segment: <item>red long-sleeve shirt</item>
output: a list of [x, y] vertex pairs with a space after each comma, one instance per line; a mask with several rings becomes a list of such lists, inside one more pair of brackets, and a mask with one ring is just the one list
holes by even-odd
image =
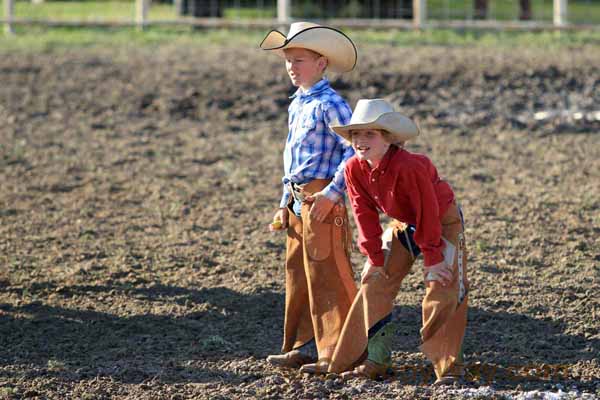
[[444, 246], [441, 236], [441, 224], [440, 220], [454, 199], [454, 194], [449, 184], [440, 178], [434, 165], [425, 155], [409, 152], [392, 145], [381, 160], [378, 166], [372, 169], [366, 161], [361, 161], [355, 156], [349, 159], [345, 168], [345, 175], [348, 194], [359, 233], [359, 247], [362, 253], [366, 255], [371, 263], [376, 266], [383, 266], [384, 262], [381, 237], [382, 231], [378, 212], [382, 212], [395, 219], [416, 226], [415, 241], [423, 253], [425, 267], [440, 263], [444, 258], [442, 253]]

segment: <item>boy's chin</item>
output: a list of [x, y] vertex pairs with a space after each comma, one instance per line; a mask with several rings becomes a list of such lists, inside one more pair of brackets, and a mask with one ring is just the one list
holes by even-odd
[[290, 79], [291, 82], [293, 86], [298, 87], [300, 87], [302, 84], [302, 82], [296, 79]]

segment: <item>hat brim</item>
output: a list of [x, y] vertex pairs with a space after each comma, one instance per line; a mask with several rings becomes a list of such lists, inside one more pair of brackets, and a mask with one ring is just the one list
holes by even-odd
[[409, 118], [396, 112], [391, 112], [380, 115], [376, 120], [344, 125], [330, 125], [329, 128], [337, 134], [349, 142], [352, 142], [350, 131], [362, 129], [375, 129], [387, 131], [392, 137], [392, 143], [404, 142], [414, 138], [420, 134], [420, 128]]
[[314, 26], [300, 31], [289, 38], [279, 31], [275, 30], [270, 31], [263, 40], [260, 45], [260, 49], [271, 51], [281, 57], [285, 57], [284, 50], [291, 48], [303, 48], [314, 51], [324, 56], [328, 59], [328, 70], [339, 73], [351, 71], [355, 67], [357, 60], [357, 49], [351, 39], [342, 32], [334, 28], [321, 26]]

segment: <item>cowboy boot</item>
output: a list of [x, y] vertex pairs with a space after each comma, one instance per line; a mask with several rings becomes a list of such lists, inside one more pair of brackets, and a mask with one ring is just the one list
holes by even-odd
[[388, 367], [384, 365], [378, 364], [369, 360], [365, 360], [358, 366], [351, 371], [347, 371], [341, 374], [341, 378], [345, 380], [360, 377], [369, 379], [374, 380], [380, 378], [385, 379], [394, 372]]
[[271, 364], [275, 366], [286, 368], [291, 368], [295, 369], [300, 367], [305, 364], [309, 363], [314, 362], [314, 358], [301, 352], [297, 350], [293, 350], [284, 354], [270, 355], [267, 357], [267, 361]]
[[394, 372], [391, 367], [391, 345], [393, 334], [395, 330], [395, 323], [388, 323], [376, 332], [368, 341], [368, 352], [367, 359], [353, 370], [342, 373], [342, 378], [347, 379], [355, 377], [364, 377], [370, 379], [385, 378]]
[[368, 355], [367, 359], [377, 364], [383, 365], [387, 367], [391, 366], [391, 344], [395, 328], [395, 324], [390, 322], [377, 331], [368, 341]]
[[464, 380], [465, 372], [465, 368], [462, 351], [457, 359], [446, 373], [441, 377], [436, 380], [433, 384], [435, 386], [439, 386], [452, 385], [455, 383], [460, 383]]
[[320, 358], [317, 362], [304, 364], [300, 369], [300, 373], [305, 373], [315, 375], [327, 374], [329, 369], [330, 359], [326, 358]]

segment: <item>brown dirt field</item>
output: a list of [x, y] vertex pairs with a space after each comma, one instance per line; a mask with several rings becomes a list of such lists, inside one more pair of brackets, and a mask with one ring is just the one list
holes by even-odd
[[[495, 391], [485, 397], [517, 396], [535, 390], [568, 390], [600, 396], [600, 117], [594, 121], [592, 111], [600, 111], [600, 49], [592, 47], [553, 50], [444, 47], [411, 48], [361, 45], [359, 68], [344, 77], [332, 77], [333, 85], [354, 105], [360, 97], [385, 97], [420, 123], [425, 133], [408, 148], [428, 154], [452, 184], [465, 210], [470, 251], [471, 305], [465, 347], [470, 381], [464, 388], [431, 388], [431, 370], [418, 350], [422, 285], [419, 260], [395, 302], [400, 331], [395, 341], [396, 376], [383, 383], [310, 377], [268, 366], [264, 357], [279, 350], [282, 336], [284, 235], [266, 232], [279, 198], [288, 96], [292, 91], [281, 62], [252, 48], [199, 48], [87, 49], [31, 54], [3, 54], [0, 64], [0, 398], [80, 399], [289, 398], [468, 398], [466, 390], [491, 386]], [[534, 120], [534, 112], [553, 110], [581, 110], [583, 117], [558, 113], [553, 118]], [[363, 259], [357, 252], [353, 257], [356, 272]]]

